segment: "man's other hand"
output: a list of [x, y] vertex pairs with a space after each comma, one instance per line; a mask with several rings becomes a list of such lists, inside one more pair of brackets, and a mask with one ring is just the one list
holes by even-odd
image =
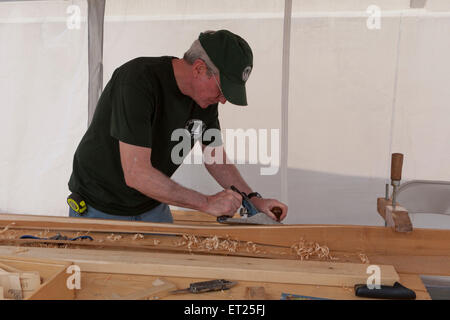
[[[288, 209], [287, 205], [284, 204], [275, 199], [271, 199], [257, 198], [255, 197], [250, 200], [256, 207], [259, 211], [264, 213], [266, 214], [274, 220], [281, 221], [285, 219], [287, 215]], [[277, 218], [271, 210], [276, 207], [279, 207], [282, 211], [281, 215], [279, 220]]]
[[201, 210], [203, 211], [217, 217], [225, 215], [232, 217], [240, 207], [242, 203], [242, 199], [241, 195], [233, 191], [228, 189], [207, 197], [207, 202], [206, 206]]

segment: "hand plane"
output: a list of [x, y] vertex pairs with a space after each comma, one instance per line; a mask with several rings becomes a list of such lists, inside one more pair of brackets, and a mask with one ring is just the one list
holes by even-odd
[[[253, 204], [245, 193], [239, 191], [235, 186], [231, 186], [232, 190], [238, 193], [242, 196], [242, 205], [243, 207], [240, 213], [241, 218], [234, 218], [227, 216], [221, 216], [217, 218], [217, 222], [227, 224], [237, 224], [264, 225], [278, 225], [283, 224], [279, 222], [274, 220], [264, 213], [259, 211]], [[280, 208], [276, 207], [271, 210], [277, 216], [278, 220], [281, 215], [282, 211]]]

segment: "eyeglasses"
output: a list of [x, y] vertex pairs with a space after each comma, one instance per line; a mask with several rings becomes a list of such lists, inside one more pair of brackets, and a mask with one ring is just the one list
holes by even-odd
[[218, 87], [220, 92], [220, 95], [217, 97], [223, 97], [225, 98], [222, 90], [217, 80], [215, 75], [213, 73], [213, 76]]

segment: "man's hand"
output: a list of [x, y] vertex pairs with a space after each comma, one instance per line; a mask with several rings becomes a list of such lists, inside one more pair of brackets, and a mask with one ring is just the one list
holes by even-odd
[[207, 196], [207, 205], [201, 210], [203, 211], [217, 217], [225, 215], [229, 216], [233, 216], [238, 209], [241, 205], [242, 201], [241, 195], [233, 191], [228, 189], [220, 192], [214, 195]]
[[[274, 220], [278, 221], [281, 221], [285, 219], [287, 215], [288, 207], [284, 204], [275, 199], [271, 199], [257, 198], [255, 197], [250, 200], [256, 207], [260, 212], [262, 212], [266, 214]], [[271, 211], [274, 207], [278, 207], [282, 209], [282, 212], [279, 220], [277, 218]]]

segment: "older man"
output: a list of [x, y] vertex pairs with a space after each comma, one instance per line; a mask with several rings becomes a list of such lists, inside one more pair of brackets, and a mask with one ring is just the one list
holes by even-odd
[[[220, 130], [218, 115], [218, 103], [230, 102], [237, 105], [247, 105], [245, 85], [253, 67], [253, 57], [251, 49], [245, 40], [228, 30], [202, 32], [181, 60], [174, 57], [145, 57], [132, 60], [116, 69], [100, 97], [92, 122], [74, 154], [73, 170], [68, 187], [78, 199], [85, 201], [87, 209], [81, 215], [70, 208], [69, 216], [76, 217], [100, 218], [162, 222], [173, 222], [168, 204], [206, 212], [214, 216], [233, 215], [242, 203], [241, 195], [229, 189], [232, 184], [250, 196], [253, 203], [259, 210], [276, 219], [271, 209], [278, 206], [282, 209], [281, 221], [287, 215], [287, 206], [274, 199], [265, 199], [251, 189], [243, 179], [234, 165], [226, 162], [205, 164], [208, 171], [225, 190], [216, 194], [206, 195], [184, 187], [170, 178], [180, 164], [174, 162], [171, 156], [177, 141], [172, 141], [172, 134], [176, 129], [187, 128], [195, 121], [200, 122], [204, 128]], [[222, 156], [226, 159], [225, 151], [221, 148]], [[204, 148], [210, 143], [203, 141]], [[195, 142], [192, 137], [191, 149]], [[217, 146], [222, 141], [214, 141]]]

